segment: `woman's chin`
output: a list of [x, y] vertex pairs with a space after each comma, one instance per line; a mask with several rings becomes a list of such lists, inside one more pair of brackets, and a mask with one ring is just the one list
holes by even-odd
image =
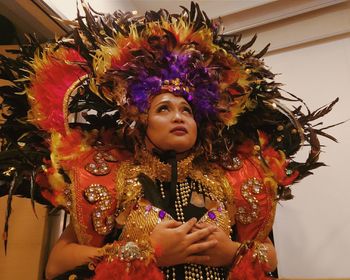
[[193, 147], [193, 145], [172, 145], [174, 146], [169, 146], [167, 150], [173, 150], [177, 153], [175, 154], [187, 156], [190, 152]]

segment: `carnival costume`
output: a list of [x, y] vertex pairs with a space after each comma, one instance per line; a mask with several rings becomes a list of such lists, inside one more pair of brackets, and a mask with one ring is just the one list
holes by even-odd
[[[34, 44], [23, 46], [16, 61], [2, 57], [1, 76], [13, 83], [1, 89], [2, 114], [1, 125], [1, 192], [9, 195], [9, 202], [13, 195], [21, 194], [43, 203], [66, 209], [70, 214], [80, 244], [103, 247], [105, 257], [92, 263], [94, 279], [265, 279], [266, 249], [263, 244], [271, 231], [277, 201], [292, 198], [289, 185], [311, 174], [311, 170], [324, 164], [318, 162], [320, 147], [317, 134], [334, 139], [322, 129], [315, 129], [311, 123], [331, 110], [336, 101], [312, 113], [303, 114], [301, 105], [289, 111], [279, 100], [303, 102], [293, 95], [283, 96], [277, 82], [261, 58], [267, 52], [267, 47], [259, 53], [249, 50], [256, 38], [241, 46], [239, 35], [221, 35], [219, 23], [209, 20], [194, 2], [189, 10], [183, 8], [182, 14], [170, 14], [165, 10], [147, 12], [144, 17], [136, 17], [129, 13], [116, 12], [112, 15], [101, 15], [84, 6], [85, 14], [72, 23], [73, 30], [71, 34], [42, 46]], [[154, 257], [160, 252], [149, 244], [149, 236], [155, 226], [163, 220], [186, 221], [195, 216], [199, 222], [215, 224], [234, 240], [242, 244], [232, 262], [232, 267], [209, 267], [192, 264], [158, 268]], [[185, 99], [193, 109], [198, 128], [198, 139], [189, 156], [178, 163], [170, 152], [162, 151], [149, 152], [145, 149], [144, 142], [149, 104], [152, 97], [163, 92], [172, 93]], [[309, 156], [305, 162], [294, 162], [293, 157], [305, 141], [311, 145]]]

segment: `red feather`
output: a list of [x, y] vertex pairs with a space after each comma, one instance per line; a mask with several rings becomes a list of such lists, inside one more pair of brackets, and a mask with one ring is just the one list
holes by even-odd
[[163, 280], [164, 276], [160, 269], [156, 265], [154, 262], [147, 264], [143, 261], [136, 260], [129, 263], [122, 261], [118, 259], [114, 259], [112, 262], [104, 261], [97, 265], [95, 272], [95, 276], [92, 280], [104, 280], [108, 279], [113, 280], [135, 280], [142, 279]]
[[32, 107], [32, 121], [43, 129], [49, 131], [57, 131], [63, 134], [65, 133], [64, 109], [64, 101], [67, 91], [72, 85], [88, 72], [75, 62], [81, 63], [85, 62], [78, 52], [72, 49], [60, 49], [55, 52], [47, 55], [47, 59], [39, 62], [38, 69], [34, 75], [31, 88], [29, 90], [31, 96], [30, 100]]

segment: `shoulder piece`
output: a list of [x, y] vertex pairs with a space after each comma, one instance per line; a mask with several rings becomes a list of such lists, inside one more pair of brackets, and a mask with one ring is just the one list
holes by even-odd
[[108, 151], [94, 148], [80, 157], [79, 163], [77, 162], [67, 171], [71, 180], [71, 184], [64, 191], [66, 202], [66, 206], [70, 212], [78, 239], [81, 244], [96, 246], [102, 245], [104, 237], [113, 230], [115, 222], [114, 215], [117, 201], [116, 200], [117, 195], [115, 187], [116, 179], [116, 173], [119, 169], [120, 163], [113, 150]]
[[226, 173], [226, 177], [232, 188], [234, 195], [234, 202], [237, 210], [235, 216], [239, 241], [249, 240], [255, 240], [264, 241], [267, 237], [272, 227], [274, 219], [277, 200], [277, 183], [271, 175], [264, 170], [263, 163], [256, 157], [253, 156], [248, 158], [241, 158], [242, 164], [240, 169], [233, 171], [229, 171]]

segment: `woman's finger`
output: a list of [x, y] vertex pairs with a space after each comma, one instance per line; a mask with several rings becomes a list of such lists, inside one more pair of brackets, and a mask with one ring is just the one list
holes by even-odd
[[160, 223], [160, 225], [161, 225], [166, 228], [176, 228], [182, 226], [182, 222], [180, 222], [175, 220], [171, 220], [169, 221], [165, 221]]
[[218, 242], [216, 241], [218, 240], [207, 240], [209, 241], [205, 241], [198, 243], [191, 244], [186, 250], [187, 255], [191, 255], [200, 253], [205, 251], [216, 246]]
[[202, 222], [200, 223], [196, 223], [194, 227], [194, 228], [199, 229], [207, 228], [212, 226], [214, 226], [208, 223], [204, 223]]
[[191, 218], [191, 219], [187, 221], [188, 222], [182, 224], [178, 229], [181, 231], [182, 231], [187, 234], [188, 233], [191, 231], [192, 227], [196, 224], [197, 220], [196, 218]]
[[216, 228], [215, 226], [208, 226], [210, 227], [205, 227], [205, 228], [194, 231], [187, 235], [187, 238], [190, 243], [195, 243], [201, 240], [206, 238], [207, 237], [213, 232], [217, 229]]

